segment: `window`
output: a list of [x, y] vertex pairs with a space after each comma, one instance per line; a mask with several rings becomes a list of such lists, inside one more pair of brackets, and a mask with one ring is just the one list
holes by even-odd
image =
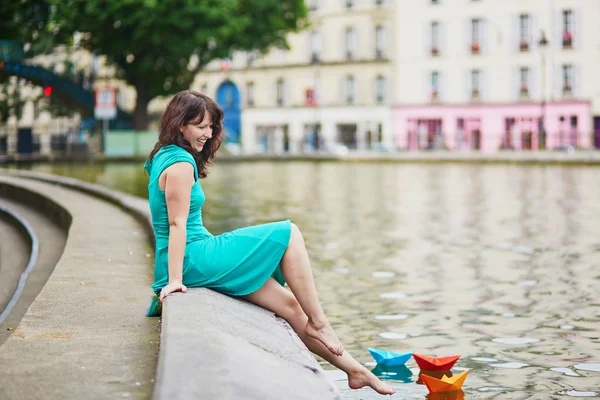
[[353, 76], [349, 75], [346, 80], [346, 101], [349, 105], [354, 103], [355, 95], [355, 80]]
[[284, 78], [279, 78], [276, 85], [277, 91], [277, 105], [281, 106], [284, 105], [284, 101], [285, 83], [283, 79]]
[[530, 32], [530, 18], [528, 14], [523, 14], [519, 16], [519, 34], [520, 42], [519, 47], [521, 51], [525, 51], [529, 50]]
[[376, 41], [375, 45], [376, 49], [376, 58], [379, 59], [384, 59], [385, 57], [385, 30], [383, 26], [377, 26], [375, 32]]
[[321, 37], [319, 32], [315, 31], [311, 33], [311, 46], [312, 50], [311, 61], [312, 63], [316, 63], [320, 61], [321, 57]]
[[439, 55], [439, 23], [438, 21], [435, 21], [431, 22], [431, 52], [432, 56], [436, 56]]
[[479, 19], [471, 19], [471, 54], [480, 54], [481, 36], [481, 29], [482, 21]]
[[431, 74], [431, 99], [436, 101], [439, 97], [439, 72], [434, 70]]
[[249, 107], [253, 107], [254, 105], [254, 82], [248, 82], [247, 85], [247, 104]]
[[573, 66], [569, 64], [565, 65], [563, 65], [562, 70], [562, 75], [563, 87], [562, 89], [563, 95], [568, 95], [572, 94], [573, 90]]
[[474, 99], [479, 99], [480, 97], [481, 75], [481, 71], [477, 69], [475, 69], [471, 71], [471, 98]]
[[345, 35], [346, 49], [346, 59], [350, 60], [356, 57], [356, 48], [357, 43], [356, 32], [354, 28], [350, 27], [346, 29]]
[[354, 7], [354, 0], [345, 0], [346, 6], [346, 8], [350, 9]]
[[573, 14], [572, 10], [564, 10], [562, 14], [562, 38], [563, 48], [572, 48], [573, 42]]
[[529, 74], [530, 72], [528, 67], [521, 67], [519, 73], [520, 78], [519, 79], [520, 83], [520, 87], [519, 92], [521, 97], [528, 97], [529, 95]]
[[385, 98], [385, 79], [383, 76], [379, 75], [376, 79], [376, 99], [377, 103], [381, 103], [384, 102]]

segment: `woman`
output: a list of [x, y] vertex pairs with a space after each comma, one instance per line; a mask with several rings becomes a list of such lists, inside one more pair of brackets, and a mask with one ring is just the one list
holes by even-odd
[[[239, 229], [217, 236], [210, 234], [202, 224], [201, 211], [205, 198], [199, 179], [206, 177], [209, 164], [222, 141], [222, 112], [216, 103], [206, 96], [195, 91], [187, 90], [179, 93], [170, 101], [161, 119], [159, 140], [145, 165], [149, 175], [149, 199], [156, 242], [155, 281], [152, 287], [156, 294], [160, 291], [160, 304], [171, 292], [186, 292], [188, 287], [205, 287], [233, 296], [237, 296], [265, 308], [286, 319], [309, 349], [347, 373], [350, 387], [356, 389], [368, 385], [381, 394], [394, 394], [394, 390], [383, 383], [345, 351], [320, 306], [308, 256], [302, 236], [297, 226], [288, 220]], [[291, 292], [282, 286], [287, 282]]]

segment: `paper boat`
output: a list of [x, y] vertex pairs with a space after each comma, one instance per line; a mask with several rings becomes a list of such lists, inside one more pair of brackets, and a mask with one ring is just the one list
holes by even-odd
[[368, 348], [368, 350], [378, 364], [388, 366], [403, 365], [409, 360], [412, 355], [412, 352], [402, 353], [393, 353], [388, 351], [371, 348]]
[[427, 396], [427, 400], [464, 400], [465, 396], [465, 393], [461, 390], [457, 390], [457, 391], [438, 393], [431, 393]]
[[460, 357], [460, 355], [451, 356], [445, 357], [430, 357], [414, 353], [413, 356], [418, 365], [421, 370], [450, 370], [452, 367]]
[[421, 377], [428, 389], [432, 393], [436, 393], [454, 391], [461, 389], [469, 371], [467, 370], [455, 376], [451, 377], [444, 376], [440, 379], [435, 378], [427, 375], [422, 375]]
[[453, 376], [453, 374], [451, 370], [421, 370], [419, 373], [418, 378], [416, 382], [418, 384], [424, 385], [424, 381], [422, 380], [422, 376], [425, 375], [438, 379], [441, 379], [444, 375], [449, 378]]

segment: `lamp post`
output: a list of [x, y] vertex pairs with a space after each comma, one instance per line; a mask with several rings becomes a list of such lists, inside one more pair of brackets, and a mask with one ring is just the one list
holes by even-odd
[[546, 136], [547, 138], [545, 127], [546, 89], [546, 70], [545, 49], [548, 44], [548, 40], [546, 38], [545, 33], [542, 29], [540, 39], [538, 43], [540, 47], [541, 57], [541, 117], [539, 125], [539, 149], [546, 149]]

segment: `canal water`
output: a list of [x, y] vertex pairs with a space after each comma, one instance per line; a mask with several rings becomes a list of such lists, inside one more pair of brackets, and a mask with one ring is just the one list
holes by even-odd
[[[348, 351], [369, 368], [376, 368], [366, 348], [374, 347], [396, 352], [412, 351], [431, 356], [462, 355], [452, 372], [470, 371], [462, 391], [433, 399], [529, 399], [594, 398], [600, 395], [600, 168], [547, 166], [301, 162], [250, 162], [218, 164], [202, 183], [207, 197], [204, 212], [205, 224], [214, 235], [243, 226], [290, 218], [304, 233], [323, 306]], [[147, 178], [140, 164], [109, 164], [96, 166], [38, 165], [34, 170], [79, 178], [145, 197]], [[420, 373], [412, 359], [405, 368], [376, 372], [398, 390], [394, 398], [426, 399], [426, 387], [416, 384]], [[344, 399], [376, 399], [381, 397], [368, 390], [343, 390]], [[331, 379], [345, 389], [344, 376], [323, 361]]]

